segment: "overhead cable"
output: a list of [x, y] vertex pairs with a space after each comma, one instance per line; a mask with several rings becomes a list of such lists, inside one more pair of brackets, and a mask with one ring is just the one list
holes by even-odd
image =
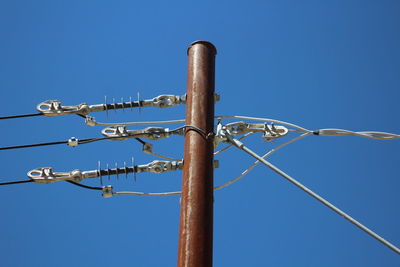
[[0, 117], [0, 121], [2, 119], [8, 119], [21, 118], [26, 117], [41, 116], [44, 114], [42, 113], [33, 113], [35, 114], [30, 114], [16, 115], [10, 116]]
[[82, 184], [72, 181], [68, 180], [66, 180], [67, 182], [80, 187], [93, 190], [97, 190], [101, 191], [104, 189], [101, 187], [95, 187]]
[[22, 180], [18, 181], [2, 182], [1, 181], [0, 186], [7, 185], [17, 184], [26, 183], [34, 182], [34, 181], [30, 179], [31, 180]]
[[[49, 142], [33, 144], [21, 145], [14, 146], [0, 147], [0, 150], [7, 150], [24, 148], [35, 147], [46, 146], [63, 144], [67, 144], [70, 146], [76, 146], [82, 144], [86, 144], [98, 141], [105, 140], [110, 140], [119, 138], [117, 137], [100, 137], [96, 138], [78, 139], [77, 139], [73, 137], [68, 140], [64, 141]], [[141, 139], [137, 138], [134, 138], [138, 141], [143, 144], [144, 143]]]

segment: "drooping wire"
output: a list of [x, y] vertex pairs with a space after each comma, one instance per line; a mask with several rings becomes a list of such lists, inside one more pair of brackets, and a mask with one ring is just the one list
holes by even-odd
[[262, 163], [302, 190], [344, 218], [365, 232], [370, 235], [383, 244], [398, 254], [400, 254], [400, 249], [359, 222], [343, 211], [338, 208], [322, 197], [287, 174], [274, 165], [267, 161], [256, 153], [243, 144], [242, 142], [227, 135], [228, 140], [238, 148], [244, 151], [261, 162]]
[[134, 122], [130, 122], [112, 123], [108, 123], [94, 122], [94, 125], [99, 126], [119, 126], [138, 125], [156, 125], [167, 124], [171, 124], [182, 123], [186, 121], [183, 119], [179, 119], [181, 120], [176, 120], [160, 121]]
[[126, 191], [122, 191], [120, 192], [114, 192], [111, 194], [116, 195], [130, 195], [147, 196], [165, 196], [180, 195], [181, 193], [180, 191], [172, 192], [153, 193], [141, 192], [134, 192]]
[[145, 153], [155, 156], [159, 157], [160, 158], [167, 159], [165, 160], [179, 161], [180, 159], [170, 157], [156, 153], [152, 151], [146, 151]]
[[80, 187], [93, 190], [97, 190], [101, 191], [104, 189], [101, 187], [95, 187], [82, 184], [72, 181], [68, 180], [66, 180], [67, 182]]

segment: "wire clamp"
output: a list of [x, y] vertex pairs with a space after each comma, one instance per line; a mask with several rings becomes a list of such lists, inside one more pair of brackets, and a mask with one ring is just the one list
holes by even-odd
[[96, 126], [96, 121], [94, 117], [90, 116], [86, 116], [85, 119], [85, 124], [89, 126]]
[[37, 110], [46, 116], [54, 116], [72, 114], [76, 114], [85, 115], [91, 112], [91, 108], [88, 104], [84, 103], [74, 106], [62, 106], [61, 102], [58, 100], [47, 100], [37, 105]]
[[140, 130], [127, 130], [126, 126], [111, 126], [113, 127], [108, 127], [102, 130], [102, 134], [106, 137], [113, 138], [109, 140], [124, 140], [130, 138], [138, 138], [143, 137], [152, 140], [156, 140], [168, 137], [173, 134], [179, 134], [179, 132], [171, 132], [168, 128], [156, 127], [148, 127], [144, 129]]
[[137, 168], [137, 172], [144, 172], [161, 173], [178, 170], [183, 168], [183, 161], [168, 161], [156, 160], [154, 161], [144, 165], [138, 165]]
[[41, 167], [43, 168], [39, 168], [29, 171], [26, 175], [37, 183], [50, 183], [58, 181], [63, 181], [68, 180], [76, 182], [80, 182], [81, 180], [85, 178], [80, 170], [74, 170], [70, 172], [53, 172], [53, 168], [49, 167]]
[[102, 197], [105, 198], [109, 198], [113, 196], [113, 187], [110, 185], [106, 185], [108, 186], [103, 186], [102, 189]]
[[150, 106], [154, 107], [163, 108], [171, 107], [186, 103], [186, 95], [181, 96], [173, 95], [159, 95], [159, 96], [152, 98], [154, 99], [144, 100], [140, 101], [140, 105], [143, 107], [147, 107]]
[[68, 146], [72, 146], [73, 147], [78, 146], [79, 142], [79, 140], [77, 138], [73, 137], [71, 137], [68, 141]]
[[288, 134], [288, 130], [286, 127], [282, 126], [277, 126], [273, 124], [264, 124], [248, 123], [241, 121], [237, 122], [235, 122], [226, 124], [223, 128], [227, 131], [232, 135], [236, 136], [237, 135], [241, 135], [245, 134], [249, 132], [262, 132], [264, 136], [262, 137], [266, 139], [266, 141], [270, 141], [277, 138], [282, 137]]

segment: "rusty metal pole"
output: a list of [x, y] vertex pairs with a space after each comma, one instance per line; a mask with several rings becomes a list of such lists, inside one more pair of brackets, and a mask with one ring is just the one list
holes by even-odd
[[[184, 154], [184, 161], [180, 218], [178, 257], [178, 267], [205, 267], [212, 266], [213, 232], [213, 143], [212, 136], [207, 136], [188, 127], [185, 135]], [[214, 122], [214, 97], [215, 75], [215, 61], [216, 49], [213, 44], [205, 41], [198, 41], [191, 44], [188, 49], [188, 71], [187, 90], [186, 113], [186, 125], [190, 125], [198, 127], [207, 134], [213, 132]]]

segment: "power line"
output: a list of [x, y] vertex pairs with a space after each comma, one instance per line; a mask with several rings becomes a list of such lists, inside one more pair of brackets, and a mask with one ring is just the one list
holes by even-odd
[[4, 147], [0, 147], [0, 150], [9, 150], [14, 149], [27, 148], [31, 147], [46, 146], [52, 145], [65, 144], [69, 142], [67, 141], [57, 141], [55, 142], [50, 142], [34, 144], [21, 145], [13, 146]]
[[67, 182], [80, 187], [93, 190], [98, 190], [102, 191], [104, 189], [101, 187], [95, 187], [82, 184], [74, 182], [75, 181], [66, 180]]
[[4, 182], [0, 183], [0, 186], [7, 185], [17, 184], [26, 183], [34, 182], [34, 181], [30, 179], [31, 180], [22, 180], [18, 181]]
[[[0, 150], [7, 150], [24, 148], [35, 147], [46, 146], [64, 144], [69, 144], [71, 143], [71, 139], [70, 139], [66, 141], [61, 141], [49, 142], [33, 144], [21, 145], [4, 147], [0, 147]], [[94, 138], [80, 139], [82, 140], [75, 139], [77, 140], [77, 144], [86, 144], [98, 141], [104, 140], [108, 140], [120, 138], [121, 137], [100, 137], [98, 138]], [[139, 138], [134, 138], [138, 141], [143, 144], [145, 144], [145, 142]]]
[[0, 117], [0, 121], [2, 119], [8, 119], [21, 118], [26, 117], [41, 116], [44, 114], [42, 113], [33, 113], [35, 114], [30, 114], [16, 115], [10, 116]]

